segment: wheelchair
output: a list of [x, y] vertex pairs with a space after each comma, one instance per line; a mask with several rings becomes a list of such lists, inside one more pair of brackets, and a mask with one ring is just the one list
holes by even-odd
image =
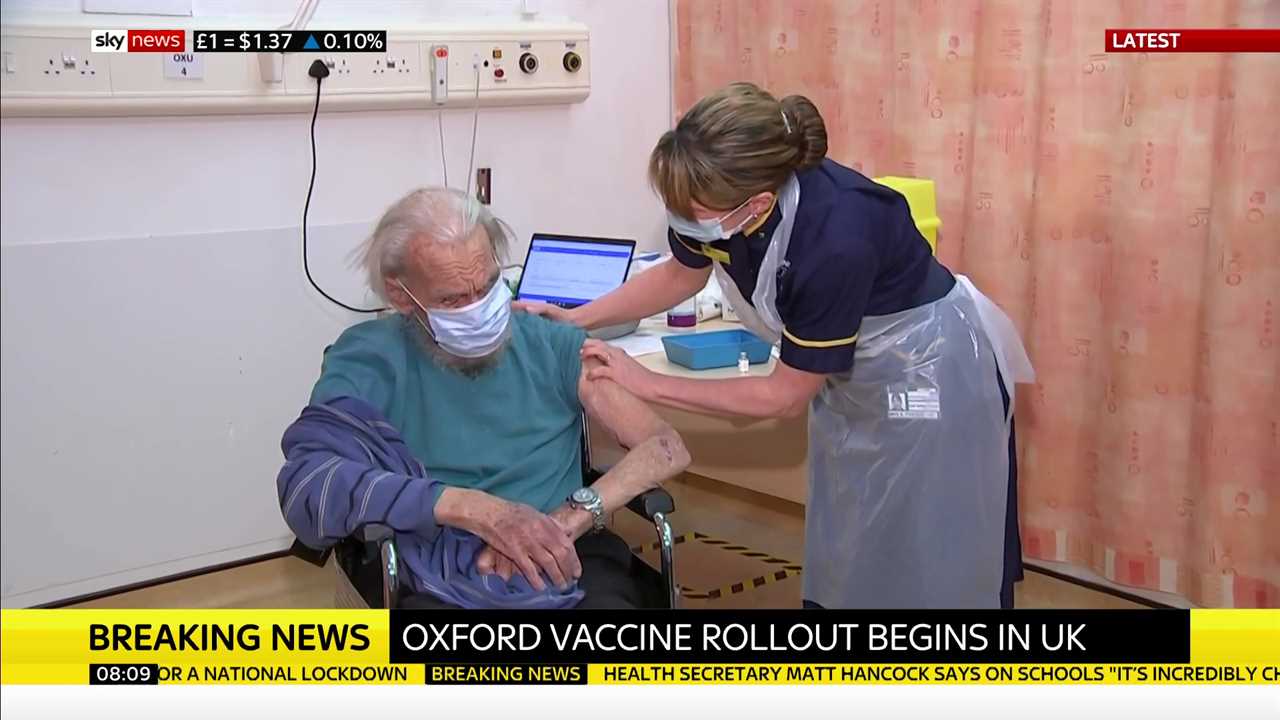
[[[318, 552], [295, 540], [291, 553], [320, 567], [328, 566], [331, 555], [337, 578], [335, 602], [337, 607], [397, 609], [412, 590], [404, 583], [394, 532], [385, 525], [367, 524], [331, 548]], [[654, 569], [638, 556], [632, 554], [630, 575], [653, 592], [645, 593], [654, 599], [651, 608], [672, 609], [678, 606], [679, 590], [674, 576], [673, 535], [668, 519], [675, 509], [674, 500], [664, 488], [655, 488], [631, 500], [625, 508], [648, 521], [655, 528], [661, 569]], [[584, 413], [581, 422], [581, 451], [583, 484], [590, 485], [605, 473], [594, 468], [591, 460], [589, 424]]]

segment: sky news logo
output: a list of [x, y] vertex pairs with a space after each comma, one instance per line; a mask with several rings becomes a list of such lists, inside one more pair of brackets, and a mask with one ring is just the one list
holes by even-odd
[[141, 52], [180, 53], [186, 51], [186, 30], [93, 30], [91, 37], [91, 48], [93, 52]]

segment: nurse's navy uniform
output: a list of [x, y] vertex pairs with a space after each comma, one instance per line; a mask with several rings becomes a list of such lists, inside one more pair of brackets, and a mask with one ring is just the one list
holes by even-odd
[[713, 265], [726, 299], [748, 329], [780, 346], [780, 360], [790, 367], [828, 376], [809, 410], [809, 474], [803, 583], [805, 604], [839, 608], [991, 608], [1012, 606], [1012, 585], [1022, 574], [1016, 514], [1016, 474], [1012, 417], [1014, 384], [1033, 381], [1033, 372], [1011, 320], [962, 276], [954, 276], [936, 260], [913, 221], [904, 196], [828, 159], [819, 166], [795, 173], [779, 191], [777, 203], [762, 226], [724, 241], [701, 243], [670, 232], [670, 245], [677, 260], [694, 269]]

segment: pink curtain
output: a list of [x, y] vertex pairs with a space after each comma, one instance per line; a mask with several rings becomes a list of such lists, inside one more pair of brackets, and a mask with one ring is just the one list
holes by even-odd
[[1205, 606], [1280, 607], [1280, 135], [1280, 54], [1102, 54], [1107, 27], [1280, 27], [1280, 1], [868, 0], [677, 0], [674, 100], [679, 114], [705, 93], [734, 80], [752, 80], [779, 96], [800, 92], [815, 101], [828, 121], [831, 157], [871, 176], [895, 174], [935, 179], [942, 223], [938, 254], [953, 269], [967, 274], [1016, 319], [1031, 352], [1039, 383], [1020, 390], [1021, 515], [1027, 556], [1089, 568], [1120, 584], [1173, 592]]

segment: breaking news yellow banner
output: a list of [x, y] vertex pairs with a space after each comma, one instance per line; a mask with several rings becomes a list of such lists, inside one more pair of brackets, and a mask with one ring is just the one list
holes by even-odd
[[423, 665], [389, 664], [389, 613], [384, 610], [4, 610], [0, 616], [0, 646], [3, 650], [1, 681], [5, 684], [263, 684], [292, 683], [353, 684], [408, 684], [424, 682]]
[[5, 610], [0, 617], [1, 681], [5, 684], [483, 684], [716, 684], [806, 685], [811, 684], [1280, 684], [1280, 610], [1113, 611], [743, 611], [703, 611], [693, 613], [493, 612], [430, 613], [376, 610]]

